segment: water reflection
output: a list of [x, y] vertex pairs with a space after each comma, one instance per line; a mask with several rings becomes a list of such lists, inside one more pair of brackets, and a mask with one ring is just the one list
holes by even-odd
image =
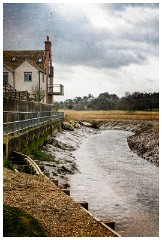
[[89, 204], [89, 211], [95, 216], [101, 219], [104, 219], [110, 217], [114, 219], [116, 223], [116, 230], [123, 236], [153, 236], [158, 236], [158, 213], [159, 209], [158, 188], [158, 167], [132, 153], [129, 148], [127, 142], [127, 137], [133, 134], [130, 132], [115, 130], [106, 130], [100, 134], [92, 136], [84, 142], [78, 150], [73, 153], [75, 157], [81, 173], [76, 174], [69, 177], [69, 182], [71, 186], [71, 196], [77, 200], [86, 200]]

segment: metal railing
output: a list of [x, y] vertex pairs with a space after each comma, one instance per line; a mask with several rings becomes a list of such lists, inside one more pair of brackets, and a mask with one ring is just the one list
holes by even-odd
[[64, 95], [64, 86], [60, 84], [52, 84], [54, 85], [49, 84], [48, 87], [48, 94], [51, 95]]
[[[3, 121], [4, 123], [8, 122], [12, 122], [25, 120], [29, 119], [42, 117], [47, 116], [51, 117], [51, 112], [52, 111], [48, 111], [34, 112], [28, 112], [12, 111], [3, 111]], [[59, 115], [59, 112], [57, 112], [57, 115]], [[54, 111], [52, 114], [55, 114]]]
[[7, 122], [3, 123], [3, 135], [5, 135], [21, 131], [25, 129], [27, 129], [31, 127], [35, 127], [41, 124], [46, 123], [50, 121], [62, 121], [64, 117], [64, 114], [61, 112], [55, 112], [53, 113], [49, 116], [38, 117], [29, 119], [22, 120], [11, 122]]

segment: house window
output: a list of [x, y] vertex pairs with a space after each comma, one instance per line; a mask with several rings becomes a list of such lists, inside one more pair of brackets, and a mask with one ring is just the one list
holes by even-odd
[[42, 74], [42, 82], [44, 82], [44, 74]]
[[5, 83], [8, 83], [8, 72], [3, 72], [3, 85], [5, 85]]
[[24, 81], [30, 82], [31, 80], [32, 82], [32, 72], [24, 72]]

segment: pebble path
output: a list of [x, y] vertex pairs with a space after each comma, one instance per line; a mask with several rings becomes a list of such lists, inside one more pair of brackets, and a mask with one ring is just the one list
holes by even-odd
[[5, 168], [4, 169], [4, 194], [3, 198], [4, 204], [8, 204], [12, 206], [17, 207], [31, 214], [40, 221], [48, 236], [55, 237], [116, 237], [116, 234], [112, 231], [105, 227], [80, 207], [79, 203], [72, 200], [69, 196], [64, 193], [55, 185], [48, 179], [42, 176], [35, 176], [23, 173], [16, 173]]

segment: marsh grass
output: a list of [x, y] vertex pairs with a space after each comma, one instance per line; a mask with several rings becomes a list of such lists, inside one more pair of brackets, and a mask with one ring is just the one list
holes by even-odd
[[84, 111], [66, 110], [58, 110], [64, 112], [65, 121], [75, 120], [79, 120], [83, 121], [84, 120], [90, 121], [97, 120], [116, 120], [114, 121], [121, 120], [159, 120], [159, 112], [155, 111], [117, 111], [119, 110], [113, 111]]

